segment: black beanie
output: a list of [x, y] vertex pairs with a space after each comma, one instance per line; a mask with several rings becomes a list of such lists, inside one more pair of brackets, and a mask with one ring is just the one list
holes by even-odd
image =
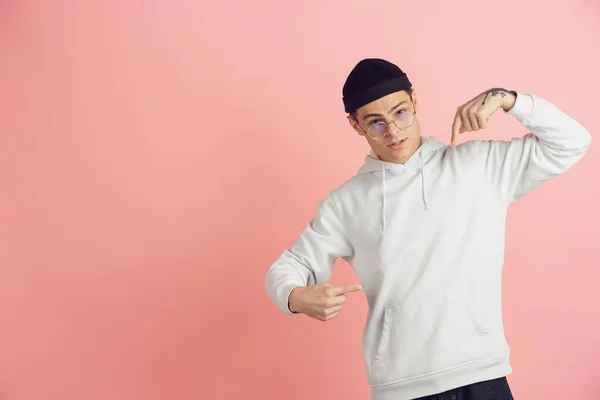
[[361, 60], [353, 69], [347, 78], [343, 88], [343, 101], [346, 113], [350, 113], [367, 104], [391, 93], [410, 89], [412, 85], [407, 76], [398, 66], [382, 59], [372, 58]]

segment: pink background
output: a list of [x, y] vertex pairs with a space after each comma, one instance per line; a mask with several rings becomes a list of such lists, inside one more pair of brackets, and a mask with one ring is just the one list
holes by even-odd
[[[418, 92], [423, 133], [448, 142], [455, 108], [481, 91], [498, 85], [546, 97], [581, 122], [595, 135], [600, 128], [598, 113], [600, 57], [600, 4], [596, 1], [380, 1], [279, 1], [23, 1], [0, 1], [0, 396], [3, 400], [368, 399], [360, 343], [367, 308], [363, 293], [354, 293], [339, 317], [327, 323], [285, 316], [268, 300], [263, 287], [265, 271], [314, 214], [318, 200], [355, 173], [369, 147], [347, 124], [341, 102], [341, 87], [348, 72], [362, 57], [383, 57], [397, 63], [408, 73]], [[509, 216], [504, 292], [506, 326], [515, 371], [510, 380], [516, 399], [597, 399], [600, 395], [599, 253], [594, 251], [600, 231], [599, 143], [593, 144], [587, 156], [574, 169], [515, 204]], [[473, 138], [508, 138], [526, 133], [512, 118], [496, 114], [488, 131], [472, 134]], [[339, 262], [332, 283], [355, 283], [358, 278], [347, 265]]]

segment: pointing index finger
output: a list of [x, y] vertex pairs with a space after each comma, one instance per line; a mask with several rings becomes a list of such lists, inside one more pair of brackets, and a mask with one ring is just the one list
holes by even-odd
[[457, 111], [453, 124], [452, 128], [451, 143], [453, 146], [456, 142], [456, 140], [458, 136], [462, 120], [461, 119], [460, 113]]
[[333, 290], [334, 294], [337, 296], [341, 294], [362, 290], [362, 286], [358, 284], [353, 284], [349, 285], [344, 285], [336, 286]]

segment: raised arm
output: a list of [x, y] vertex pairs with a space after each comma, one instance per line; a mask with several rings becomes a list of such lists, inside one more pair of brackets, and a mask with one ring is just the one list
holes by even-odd
[[[474, 152], [473, 157], [481, 161], [485, 179], [497, 187], [502, 200], [509, 203], [520, 198], [546, 181], [567, 171], [583, 157], [591, 142], [591, 135], [583, 126], [552, 103], [532, 94], [523, 94], [496, 89], [492, 89], [463, 106], [457, 114], [464, 131], [474, 130], [476, 123], [480, 129], [485, 127], [487, 120], [492, 113], [501, 108], [508, 114], [516, 118], [530, 132], [520, 137], [505, 141], [498, 140], [484, 141], [472, 141], [464, 144]], [[468, 128], [463, 125], [464, 120], [470, 121]], [[475, 119], [475, 124], [471, 123]]]

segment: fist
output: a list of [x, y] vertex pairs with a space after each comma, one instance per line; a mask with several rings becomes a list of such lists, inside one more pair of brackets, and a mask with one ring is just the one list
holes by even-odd
[[335, 286], [326, 282], [325, 284], [318, 284], [294, 288], [290, 294], [289, 299], [289, 307], [292, 312], [302, 313], [312, 318], [322, 321], [328, 321], [336, 317], [342, 309], [344, 304], [347, 300], [346, 293], [363, 290], [361, 285], [347, 285]]
[[492, 114], [493, 114], [501, 108], [508, 112], [515, 104], [517, 94], [513, 91], [509, 91], [501, 88], [494, 88], [480, 94], [466, 103], [458, 107], [454, 120], [452, 128], [451, 144], [454, 145], [459, 134], [466, 132], [477, 131], [488, 127], [488, 121]]

